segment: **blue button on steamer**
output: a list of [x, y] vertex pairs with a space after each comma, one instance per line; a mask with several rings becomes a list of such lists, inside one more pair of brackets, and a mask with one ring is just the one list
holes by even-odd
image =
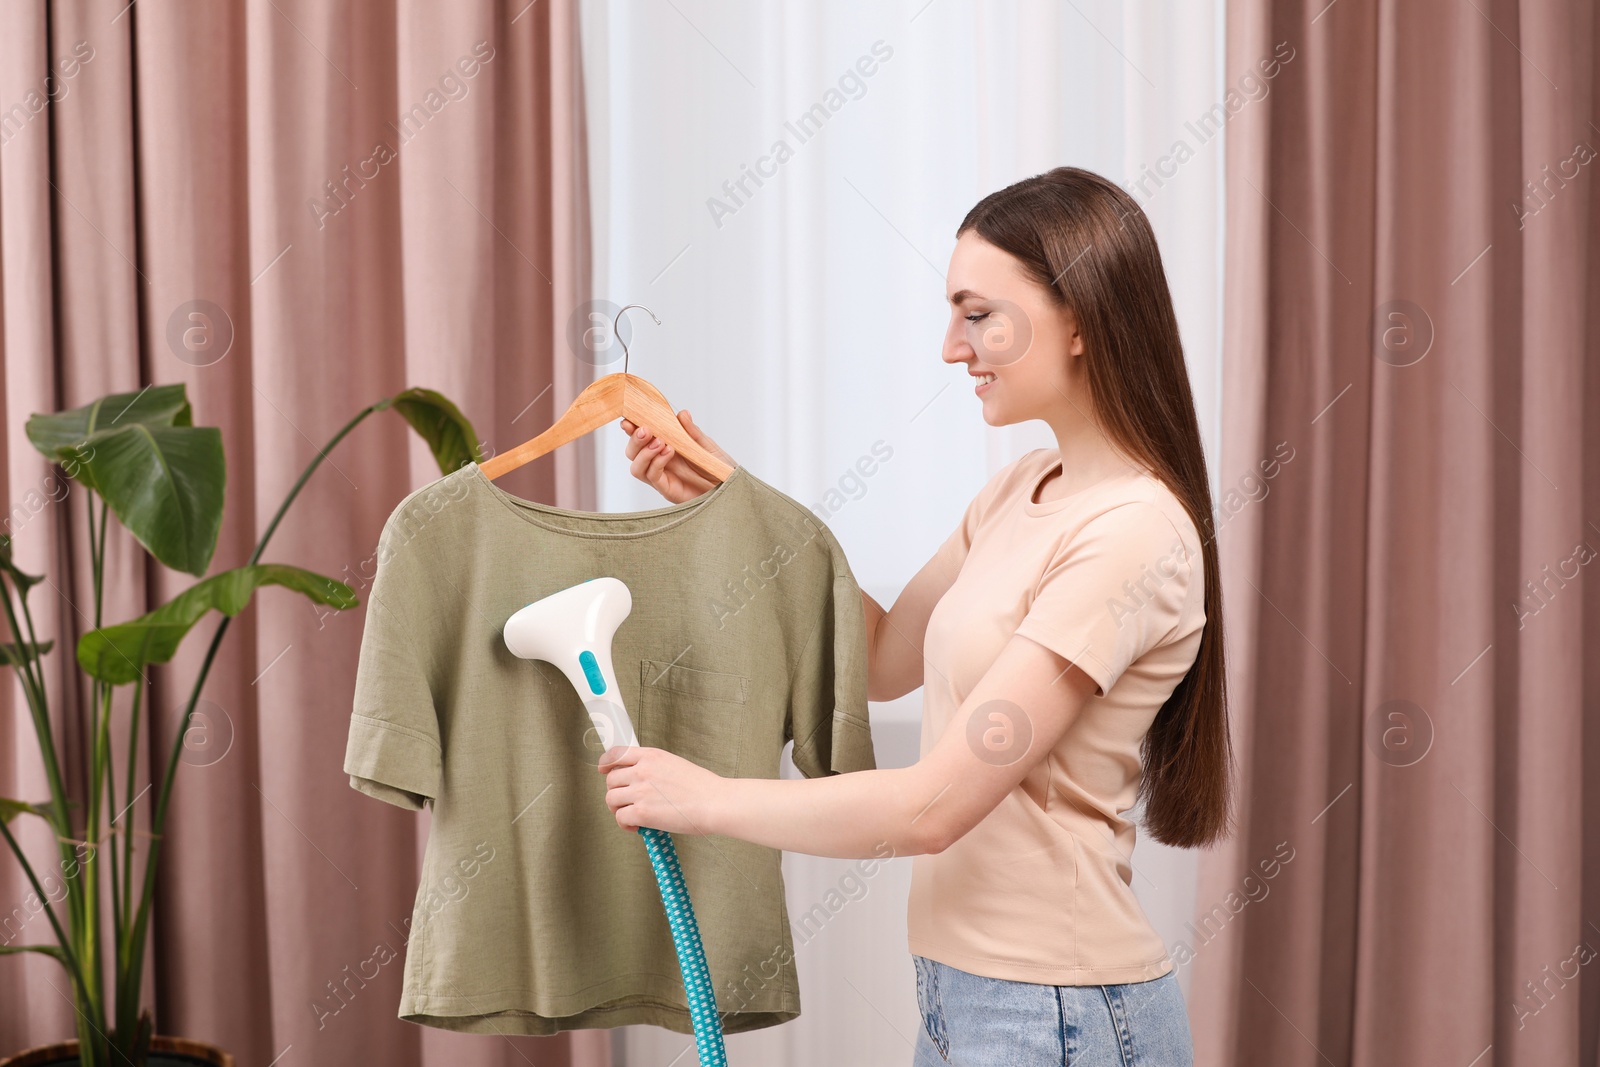
[[603, 694], [605, 690], [605, 683], [594, 654], [588, 649], [579, 654], [579, 662], [583, 669], [592, 691], [596, 695]]

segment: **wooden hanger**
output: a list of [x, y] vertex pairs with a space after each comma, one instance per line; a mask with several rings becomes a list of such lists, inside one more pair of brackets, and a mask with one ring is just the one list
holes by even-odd
[[647, 380], [627, 373], [628, 348], [616, 330], [622, 314], [631, 307], [642, 307], [659, 326], [661, 321], [641, 305], [628, 305], [617, 312], [613, 330], [624, 350], [625, 371], [604, 376], [585, 387], [553, 425], [535, 437], [480, 464], [481, 471], [491, 480], [615, 420], [625, 417], [636, 425], [647, 428], [706, 478], [721, 484], [731, 473], [733, 468], [694, 441], [683, 427], [663, 394]]

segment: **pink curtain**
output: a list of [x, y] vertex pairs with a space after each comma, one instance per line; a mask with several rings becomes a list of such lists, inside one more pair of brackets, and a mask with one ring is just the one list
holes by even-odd
[[[567, 319], [589, 295], [588, 214], [577, 18], [573, 1], [334, 4], [300, 0], [195, 5], [162, 0], [15, 1], [0, 8], [0, 260], [6, 498], [45, 506], [12, 508], [8, 524], [22, 568], [50, 577], [31, 599], [41, 634], [58, 640], [47, 667], [68, 763], [80, 780], [85, 740], [76, 734], [71, 653], [92, 599], [83, 493], [52, 499], [50, 469], [22, 436], [25, 419], [152, 383], [186, 382], [197, 423], [221, 427], [229, 469], [224, 523], [212, 571], [240, 565], [315, 451], [362, 407], [414, 385], [438, 389], [460, 405], [493, 452], [518, 444], [549, 424], [593, 374], [567, 343]], [[269, 589], [232, 625], [203, 695], [209, 754], [180, 769], [165, 846], [146, 987], [161, 1032], [219, 1043], [245, 1064], [609, 1064], [607, 1032], [503, 1040], [429, 1030], [396, 1019], [402, 963], [388, 961], [370, 981], [346, 984], [386, 947], [402, 952], [426, 831], [425, 818], [385, 807], [351, 790], [341, 769], [363, 615], [360, 609], [324, 618], [291, 595]], [[275, 536], [266, 557], [344, 579], [363, 601], [381, 523], [405, 493], [441, 475], [425, 447], [396, 415], [375, 414], [328, 456]], [[0, 1053], [73, 1036], [67, 981], [52, 959], [0, 957]], [[143, 551], [111, 523], [105, 620], [129, 619], [173, 597], [190, 578], [141, 566]], [[593, 508], [589, 444], [580, 442], [500, 480], [509, 491], [570, 507]], [[47, 795], [21, 690], [0, 696], [0, 796]], [[151, 751], [165, 752], [215, 619], [204, 622], [146, 695]], [[28, 893], [16, 863], [0, 859], [0, 915]], [[48, 864], [51, 851], [37, 819], [16, 821], [30, 852]], [[148, 831], [149, 793], [128, 815]]]
[[1231, 657], [1230, 678], [1243, 785], [1239, 834], [1203, 858], [1189, 1007], [1200, 1065], [1596, 1064], [1600, 1010], [1600, 698], [1600, 396], [1600, 252], [1595, 189], [1597, 15], [1590, 0], [1229, 0], [1227, 58], [1230, 85], [1286, 45], [1294, 53], [1256, 97], [1229, 111], [1221, 550]]

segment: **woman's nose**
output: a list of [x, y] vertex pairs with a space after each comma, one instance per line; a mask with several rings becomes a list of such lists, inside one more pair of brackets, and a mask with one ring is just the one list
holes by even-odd
[[941, 357], [946, 363], [961, 363], [975, 358], [976, 354], [963, 332], [953, 327], [947, 332], [942, 346]]

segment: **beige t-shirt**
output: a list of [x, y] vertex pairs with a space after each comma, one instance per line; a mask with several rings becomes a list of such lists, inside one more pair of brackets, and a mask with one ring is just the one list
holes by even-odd
[[1201, 546], [1194, 525], [1173, 492], [1146, 472], [1116, 476], [1064, 498], [1035, 503], [1034, 490], [1060, 460], [1053, 448], [1034, 450], [1003, 468], [981, 490], [936, 556], [959, 575], [930, 616], [925, 642], [925, 689], [921, 752], [932, 750], [951, 718], [1015, 633], [1036, 641], [1080, 666], [1099, 686], [1061, 741], [976, 827], [941, 853], [914, 857], [908, 916], [910, 952], [986, 977], [1056, 985], [1116, 984], [1156, 979], [1174, 966], [1131, 889], [1135, 824], [1123, 815], [1134, 805], [1141, 770], [1140, 743], [1159, 709], [1195, 660], [1204, 620]]

